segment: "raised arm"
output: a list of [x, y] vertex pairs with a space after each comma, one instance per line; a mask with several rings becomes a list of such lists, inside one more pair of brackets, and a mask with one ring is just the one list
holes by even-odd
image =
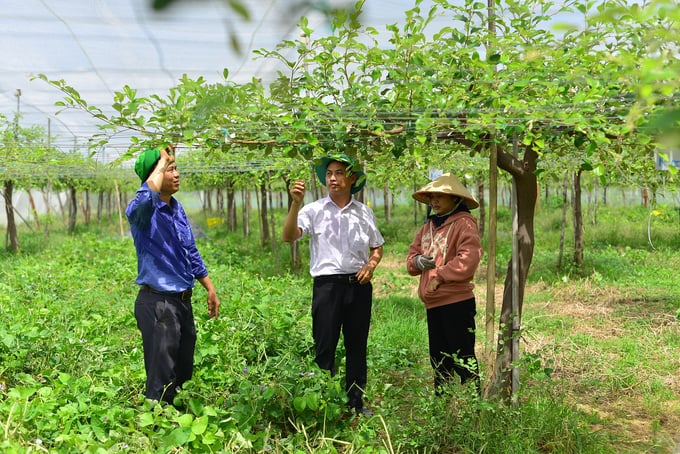
[[282, 240], [286, 242], [292, 242], [298, 239], [302, 235], [302, 231], [297, 225], [299, 211], [303, 204], [305, 192], [305, 184], [303, 180], [297, 180], [292, 185], [289, 191], [292, 201], [289, 211], [285, 220], [282, 236]]
[[175, 159], [173, 146], [169, 145], [160, 151], [160, 158], [154, 169], [146, 180], [149, 188], [150, 189], [155, 192], [160, 192], [162, 186], [165, 173], [168, 167]]

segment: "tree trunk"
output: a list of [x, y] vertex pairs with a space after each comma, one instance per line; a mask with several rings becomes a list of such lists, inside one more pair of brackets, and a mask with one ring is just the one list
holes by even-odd
[[40, 230], [41, 227], [39, 217], [34, 199], [30, 189], [28, 189], [27, 192], [32, 212], [36, 226], [37, 230]]
[[4, 184], [3, 192], [5, 205], [7, 223], [6, 238], [6, 248], [13, 252], [17, 252], [19, 249], [19, 244], [16, 224], [14, 214], [14, 209], [12, 200], [13, 194], [13, 180], [7, 180]]
[[89, 189], [85, 189], [84, 200], [84, 205], [83, 210], [85, 226], [90, 224], [91, 216], [91, 208], [90, 193]]
[[61, 194], [59, 193], [56, 194], [60, 211], [62, 217], [62, 221], [66, 224], [67, 220], [63, 202], [61, 198]]
[[581, 195], [581, 181], [582, 169], [580, 169], [574, 174], [573, 185], [573, 213], [574, 235], [574, 263], [578, 266], [582, 266], [584, 262], [584, 245], [583, 234], [584, 230], [583, 225], [583, 219]]
[[[278, 247], [278, 241], [276, 235], [275, 213], [274, 204], [274, 196], [271, 190], [271, 186], [267, 184], [269, 190], [267, 191], [268, 197], [268, 201], [269, 209], [268, 207], [270, 227], [269, 230], [271, 232], [270, 239], [272, 249], [274, 258], [275, 269], [280, 269], [280, 261]], [[267, 182], [271, 182], [271, 176], [268, 172], [267, 177]]]
[[250, 213], [250, 209], [251, 195], [249, 189], [244, 189], [242, 193], [242, 212], [243, 234], [244, 238], [249, 237]]
[[68, 217], [68, 224], [67, 231], [69, 234], [73, 234], [75, 230], [77, 213], [77, 195], [75, 187], [71, 186], [69, 190]]
[[50, 191], [51, 185], [48, 183], [45, 190], [42, 192], [45, 209], [44, 237], [44, 238], [48, 238], [49, 234], [49, 224], [52, 222], [51, 217]]
[[128, 205], [121, 204], [121, 196], [117, 180], [114, 180], [114, 189], [116, 194], [117, 208], [119, 227], [120, 235], [122, 239], [125, 234], [123, 219], [124, 215], [124, 207]]
[[[414, 199], [410, 199], [412, 200], [413, 208], [413, 225], [416, 226], [422, 223], [422, 221], [420, 218], [420, 205], [422, 204]], [[412, 192], [414, 193], [419, 189], [417, 186], [414, 177], [413, 183], [413, 187]]]
[[107, 191], [106, 198], [106, 215], [109, 221], [112, 220], [112, 209], [114, 193], [110, 192], [112, 191]]
[[96, 219], [98, 223], [100, 223], [102, 219], [102, 215], [104, 206], [104, 198], [105, 192], [103, 189], [98, 192], [98, 197], [96, 215]]
[[593, 211], [591, 224], [593, 225], [597, 225], [598, 218], [599, 204], [599, 198], [596, 193], [594, 198], [593, 207]]
[[220, 187], [216, 189], [216, 210], [219, 214], [223, 216], [225, 212], [224, 209], [224, 196], [223, 191], [221, 187]]
[[477, 191], [477, 196], [479, 204], [479, 223], [478, 221], [479, 229], [480, 238], [484, 238], [485, 232], [486, 213], [485, 204], [485, 194], [484, 196], [485, 188], [484, 180], [480, 180], [478, 184]]
[[520, 332], [513, 332], [513, 317], [521, 318], [525, 286], [533, 255], [535, 241], [534, 222], [538, 187], [535, 172], [538, 155], [529, 144], [524, 150], [524, 156], [522, 160], [517, 159], [507, 152], [499, 148], [498, 157], [498, 166], [511, 174], [517, 189], [517, 211], [518, 225], [517, 229], [518, 245], [517, 254], [518, 272], [517, 289], [516, 293], [518, 297], [518, 314], [512, 314], [512, 296], [514, 292], [513, 283], [513, 259], [509, 261], [505, 282], [499, 325], [497, 352], [493, 375], [488, 391], [489, 395], [506, 399], [512, 397], [512, 341], [514, 336], [519, 336]]
[[384, 210], [385, 222], [390, 222], [391, 218], [391, 212], [390, 193], [388, 185], [384, 185], [383, 192], [384, 206]]
[[261, 238], [261, 243], [262, 247], [267, 247], [270, 243], [270, 236], [268, 220], [267, 204], [267, 186], [265, 181], [260, 184], [260, 190], [261, 208], [260, 212]]
[[564, 249], [564, 245], [566, 234], [567, 211], [568, 205], [568, 193], [569, 171], [566, 171], [565, 173], [563, 185], [562, 190], [562, 214], [560, 234], [559, 252], [558, 255], [557, 268], [561, 270], [563, 257]]
[[207, 216], [212, 213], [213, 213], [212, 200], [212, 189], [208, 189], [204, 191], [204, 212]]
[[[237, 229], [237, 216], [235, 200], [235, 192], [233, 182], [230, 178], [226, 183], [227, 199], [227, 219], [228, 227], [230, 232], [235, 232]], [[263, 207], [265, 204], [263, 202]]]

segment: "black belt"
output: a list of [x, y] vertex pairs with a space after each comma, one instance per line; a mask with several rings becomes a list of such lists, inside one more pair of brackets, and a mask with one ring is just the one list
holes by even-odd
[[171, 297], [178, 298], [183, 301], [187, 301], [191, 300], [192, 294], [193, 292], [191, 288], [182, 292], [164, 292], [158, 291], [154, 289], [149, 286], [144, 284], [140, 286], [140, 290], [147, 292], [166, 296]]
[[351, 284], [358, 284], [359, 281], [355, 274], [335, 274], [333, 275], [325, 275], [314, 277], [314, 282], [331, 282]]

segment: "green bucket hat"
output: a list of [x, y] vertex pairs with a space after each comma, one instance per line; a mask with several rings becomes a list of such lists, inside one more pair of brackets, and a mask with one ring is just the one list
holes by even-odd
[[143, 152], [137, 157], [134, 168], [136, 173], [140, 178], [142, 182], [147, 180], [151, 172], [156, 165], [160, 158], [160, 153], [159, 149], [156, 148], [152, 149], [148, 149]]
[[333, 154], [316, 160], [314, 168], [317, 176], [322, 185], [326, 186], [326, 171], [329, 164], [334, 161], [347, 164], [346, 171], [346, 175], [350, 177], [353, 172], [357, 175], [357, 178], [351, 189], [351, 194], [354, 194], [362, 190], [367, 180], [366, 176], [363, 171], [355, 167], [355, 162], [348, 156], [344, 154]]

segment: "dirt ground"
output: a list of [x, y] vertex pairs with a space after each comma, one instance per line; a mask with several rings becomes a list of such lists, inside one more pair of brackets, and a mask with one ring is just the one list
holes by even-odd
[[[680, 339], [680, 324], [673, 313], [665, 308], [663, 301], [648, 300], [643, 295], [627, 296], [614, 289], [602, 286], [567, 286], [547, 289], [544, 284], [531, 284], [526, 289], [525, 295], [550, 293], [549, 302], [525, 302], [523, 327], [528, 333], [522, 337], [521, 349], [526, 353], [536, 353], [554, 368], [553, 379], [559, 382], [564, 393], [581, 411], [598, 415], [603, 424], [592, 428], [622, 435], [627, 440], [624, 452], [646, 452], [650, 446], [654, 446], [654, 452], [680, 453], [680, 352], [677, 347], [663, 345], [659, 340], [670, 335]], [[561, 328], [551, 332], [531, 330], [532, 317], [546, 317], [569, 321], [566, 334]], [[660, 373], [648, 367], [656, 356], [676, 359], [674, 374]], [[636, 340], [634, 333], [625, 327], [632, 324], [648, 326], [645, 336]], [[584, 346], [569, 341], [578, 336], [584, 339], [597, 340]], [[500, 285], [496, 290], [498, 312], [500, 307], [503, 289]], [[634, 358], [642, 356], [650, 358], [646, 364], [636, 364]], [[663, 384], [664, 391], [652, 389], [654, 381]], [[603, 351], [597, 347], [603, 343], [616, 346]], [[626, 348], [633, 350], [628, 364]], [[658, 396], [659, 400], [652, 400], [651, 396]]]

